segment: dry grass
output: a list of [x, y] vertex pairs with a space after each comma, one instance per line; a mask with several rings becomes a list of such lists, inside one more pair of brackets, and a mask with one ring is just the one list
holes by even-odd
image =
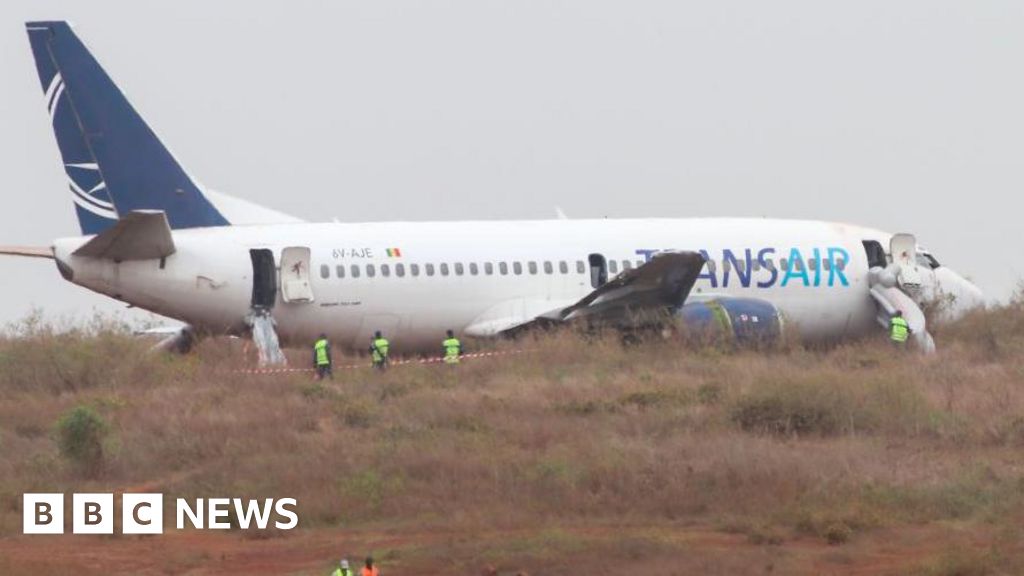
[[[176, 496], [297, 497], [302, 528], [455, 530], [527, 530], [527, 535], [482, 548], [450, 545], [462, 568], [480, 563], [578, 556], [596, 544], [558, 527], [631, 525], [666, 528], [699, 524], [769, 547], [806, 539], [843, 548], [878, 530], [942, 523], [993, 530], [1014, 525], [1024, 514], [1024, 308], [1019, 303], [976, 314], [938, 331], [939, 356], [895, 355], [885, 341], [863, 341], [820, 352], [791, 346], [769, 353], [687, 349], [669, 340], [624, 349], [616, 340], [557, 335], [497, 347], [529, 347], [527, 354], [466, 362], [455, 370], [442, 366], [402, 366], [380, 375], [366, 369], [338, 370], [335, 380], [319, 384], [306, 375], [254, 376], [232, 371], [249, 363], [240, 341], [207, 340], [192, 357], [152, 356], [121, 328], [100, 322], [78, 331], [59, 331], [30, 319], [0, 341], [0, 535], [19, 534], [21, 493], [155, 489]], [[102, 470], [96, 478], [85, 477], [58, 452], [54, 427], [61, 414], [80, 404], [90, 407], [108, 422]], [[928, 574], [1013, 572], [1024, 557], [1014, 545], [1004, 553], [926, 558], [916, 569]], [[656, 558], [680, 547], [657, 532], [600, 546], [627, 560], [633, 553]], [[396, 565], [437, 558], [433, 549], [406, 550]], [[300, 365], [308, 351], [290, 351]]]

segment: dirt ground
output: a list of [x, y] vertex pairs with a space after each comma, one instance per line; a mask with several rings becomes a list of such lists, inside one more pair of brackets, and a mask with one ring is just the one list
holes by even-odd
[[299, 530], [292, 534], [265, 539], [252, 539], [229, 533], [185, 532], [146, 537], [22, 536], [0, 539], [0, 572], [11, 575], [88, 574], [186, 574], [190, 575], [329, 574], [340, 555], [345, 554], [355, 563], [367, 549], [375, 552], [383, 574], [516, 574], [545, 575], [635, 571], [653, 575], [694, 574], [807, 574], [826, 575], [927, 574], [957, 573], [951, 555], [984, 556], [992, 535], [950, 522], [877, 531], [833, 547], [814, 537], [774, 542], [756, 542], [746, 535], [729, 533], [699, 526], [558, 526], [539, 531], [504, 530], [455, 532], [403, 530]]

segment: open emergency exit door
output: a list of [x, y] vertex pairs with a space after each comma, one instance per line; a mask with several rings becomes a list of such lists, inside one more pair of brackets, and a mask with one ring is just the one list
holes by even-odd
[[916, 296], [922, 285], [922, 274], [917, 259], [917, 243], [915, 235], [904, 233], [894, 234], [890, 241], [890, 253], [893, 263], [899, 266], [897, 277], [899, 285], [912, 296]]
[[310, 270], [311, 253], [309, 247], [287, 247], [282, 250], [280, 266], [280, 282], [283, 302], [302, 303], [314, 301], [314, 295], [311, 287]]

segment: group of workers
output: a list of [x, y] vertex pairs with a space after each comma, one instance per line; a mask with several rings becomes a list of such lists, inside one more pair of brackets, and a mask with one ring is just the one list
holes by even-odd
[[[367, 557], [364, 566], [360, 571], [360, 576], [379, 576], [380, 573], [378, 568], [374, 565], [374, 561], [372, 557]], [[339, 567], [332, 572], [331, 576], [355, 576], [355, 573], [351, 569], [347, 560], [348, 559], [341, 559], [339, 563]]]
[[[313, 364], [318, 380], [327, 377], [333, 377], [332, 370], [333, 365], [329, 341], [326, 334], [321, 334], [313, 346]], [[376, 331], [372, 339], [368, 350], [372, 363], [372, 367], [379, 370], [384, 370], [388, 367], [390, 360], [390, 342], [380, 331]], [[463, 354], [463, 346], [452, 330], [447, 330], [446, 337], [442, 342], [443, 361], [447, 364], [452, 365], [458, 364]]]
[[[321, 334], [313, 348], [313, 364], [318, 378], [332, 377], [332, 359], [329, 340], [325, 334]], [[390, 363], [390, 341], [379, 331], [375, 331], [368, 350], [373, 368], [384, 371]], [[901, 346], [905, 345], [912, 333], [908, 323], [903, 317], [902, 312], [898, 310], [890, 317], [889, 336], [894, 345]], [[458, 364], [463, 354], [463, 348], [460, 340], [456, 338], [452, 330], [447, 330], [446, 337], [441, 344], [444, 363], [451, 365]]]

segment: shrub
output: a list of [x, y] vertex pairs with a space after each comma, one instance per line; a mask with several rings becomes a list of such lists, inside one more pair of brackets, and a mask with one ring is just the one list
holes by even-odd
[[823, 535], [826, 541], [830, 545], [839, 545], [848, 542], [852, 535], [852, 529], [844, 523], [839, 522], [828, 525], [825, 530]]
[[57, 439], [60, 453], [82, 472], [88, 475], [96, 475], [103, 466], [103, 441], [108, 429], [106, 422], [93, 410], [85, 406], [77, 406], [61, 416], [57, 423]]
[[738, 399], [731, 410], [731, 419], [745, 431], [772, 434], [809, 434], [832, 435], [840, 432], [855, 419], [856, 406], [847, 393], [838, 387], [813, 383], [794, 383], [786, 385], [770, 384]]

